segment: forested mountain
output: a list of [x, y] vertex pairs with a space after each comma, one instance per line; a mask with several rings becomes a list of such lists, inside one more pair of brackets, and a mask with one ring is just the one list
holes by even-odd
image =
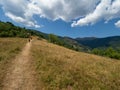
[[111, 47], [116, 49], [120, 48], [120, 36], [112, 36], [114, 37], [100, 38], [96, 38], [92, 37], [88, 38], [77, 38], [74, 40], [81, 44], [85, 46], [87, 46], [93, 49], [94, 48], [104, 48]]

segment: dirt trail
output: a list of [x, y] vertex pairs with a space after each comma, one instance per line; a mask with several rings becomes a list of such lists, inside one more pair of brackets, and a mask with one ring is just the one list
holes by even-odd
[[36, 90], [35, 78], [34, 77], [35, 73], [34, 66], [33, 68], [32, 63], [30, 55], [31, 43], [27, 43], [25, 47], [23, 49], [21, 53], [17, 56], [16, 57], [15, 61], [14, 59], [11, 66], [8, 70], [6, 77], [4, 80], [3, 85], [3, 90]]

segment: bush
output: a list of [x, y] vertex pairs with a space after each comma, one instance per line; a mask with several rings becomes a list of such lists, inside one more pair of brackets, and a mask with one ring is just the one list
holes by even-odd
[[64, 45], [64, 41], [60, 40], [57, 36], [53, 34], [49, 34], [49, 42], [63, 46]]
[[100, 49], [96, 48], [92, 50], [92, 53], [98, 55], [104, 56], [117, 59], [120, 59], [120, 54], [119, 50], [116, 50], [111, 47], [108, 48], [103, 50], [104, 49]]

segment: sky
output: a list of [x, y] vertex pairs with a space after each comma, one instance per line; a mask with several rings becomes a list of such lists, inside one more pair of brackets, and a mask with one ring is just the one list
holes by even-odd
[[73, 38], [80, 37], [101, 37], [116, 36], [120, 36], [120, 0], [0, 0], [0, 20], [5, 22], [9, 21], [18, 26], [26, 27], [26, 28], [38, 30], [45, 33], [52, 33], [61, 36], [68, 36]]

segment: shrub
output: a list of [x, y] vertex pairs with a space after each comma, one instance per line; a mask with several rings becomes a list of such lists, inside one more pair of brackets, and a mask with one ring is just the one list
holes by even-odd
[[100, 49], [96, 48], [92, 50], [92, 53], [98, 55], [104, 56], [117, 59], [120, 59], [120, 54], [119, 50], [116, 50], [111, 47], [110, 47], [106, 49]]

